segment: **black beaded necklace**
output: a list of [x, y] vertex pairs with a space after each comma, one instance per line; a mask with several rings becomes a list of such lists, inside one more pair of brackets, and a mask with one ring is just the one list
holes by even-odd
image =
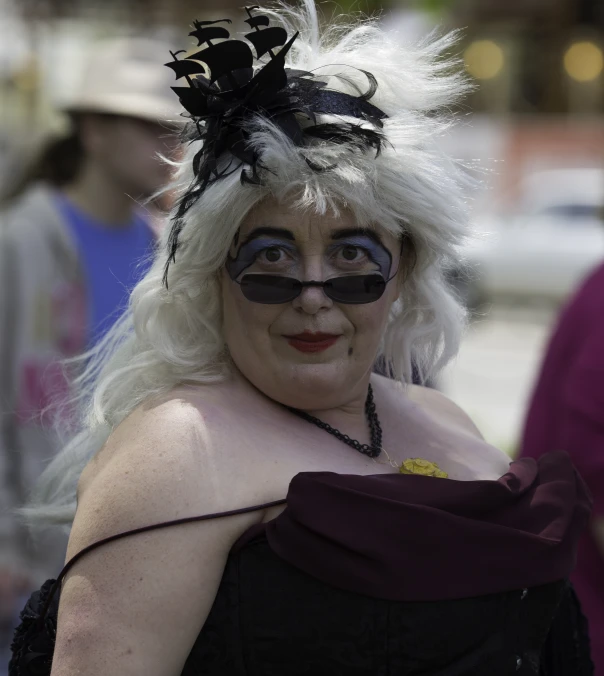
[[377, 458], [381, 454], [382, 431], [373, 397], [373, 391], [370, 383], [365, 404], [365, 412], [369, 424], [371, 437], [371, 445], [367, 444], [363, 444], [334, 428], [317, 418], [301, 410], [286, 406], [288, 410], [303, 419], [313, 424], [329, 433], [361, 453], [373, 458]]

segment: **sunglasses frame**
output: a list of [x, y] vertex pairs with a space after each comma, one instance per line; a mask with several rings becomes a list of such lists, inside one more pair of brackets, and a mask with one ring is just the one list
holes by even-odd
[[[263, 304], [284, 304], [292, 301], [301, 295], [304, 288], [309, 287], [321, 287], [326, 296], [335, 302], [345, 304], [355, 305], [366, 304], [377, 301], [383, 294], [387, 285], [398, 273], [398, 268], [392, 276], [386, 279], [380, 273], [376, 272], [363, 275], [344, 275], [330, 278], [324, 281], [304, 281], [288, 276], [257, 273], [247, 274], [243, 275], [240, 281], [236, 280], [232, 280], [242, 288], [242, 292], [248, 301]], [[343, 300], [334, 298], [328, 291], [332, 286], [333, 281], [342, 279], [351, 278], [358, 279], [377, 278], [384, 282], [381, 292], [377, 297], [371, 300]], [[274, 278], [288, 280], [292, 280], [293, 284], [292, 291], [293, 295], [285, 300], [273, 301], [260, 301], [249, 298], [245, 293], [246, 279], [260, 276], [266, 278]]]

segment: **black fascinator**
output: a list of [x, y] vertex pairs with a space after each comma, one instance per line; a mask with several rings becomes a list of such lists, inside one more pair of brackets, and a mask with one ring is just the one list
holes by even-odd
[[[300, 147], [319, 139], [361, 150], [373, 149], [379, 154], [384, 141], [382, 120], [388, 116], [369, 102], [377, 90], [377, 81], [371, 73], [362, 70], [368, 81], [368, 90], [356, 96], [332, 90], [315, 73], [285, 68], [285, 59], [299, 33], [289, 36], [283, 27], [269, 25], [269, 16], [253, 14], [258, 7], [246, 7], [249, 32], [244, 35], [245, 40], [232, 39], [225, 25], [232, 22], [228, 19], [213, 21], [196, 21], [191, 36], [197, 38], [199, 50], [184, 58], [178, 58], [185, 50], [171, 54], [174, 60], [166, 65], [174, 70], [177, 79], [185, 79], [189, 85], [173, 87], [190, 119], [182, 135], [187, 142], [202, 140], [203, 144], [193, 161], [194, 180], [179, 200], [169, 238], [169, 255], [164, 274], [166, 287], [169, 264], [174, 262], [184, 215], [210, 184], [241, 169], [241, 182], [260, 183], [261, 158], [250, 144], [250, 122], [260, 114], [278, 127], [293, 144]], [[317, 114], [339, 115], [372, 123], [371, 127], [343, 120], [338, 123], [316, 123]], [[316, 171], [324, 171], [330, 168], [315, 166], [307, 159], [309, 166]]]

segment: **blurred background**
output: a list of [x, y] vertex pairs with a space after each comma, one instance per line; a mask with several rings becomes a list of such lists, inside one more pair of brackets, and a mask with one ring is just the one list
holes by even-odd
[[[460, 109], [461, 122], [445, 141], [448, 150], [478, 176], [482, 186], [474, 196], [473, 227], [478, 237], [466, 249], [467, 267], [451, 271], [452, 279], [472, 310], [474, 319], [460, 356], [443, 377], [440, 386], [472, 415], [488, 440], [514, 452], [527, 398], [554, 313], [589, 270], [604, 257], [604, 231], [601, 211], [604, 198], [604, 2], [595, 0], [340, 0], [320, 3], [325, 16], [356, 13], [381, 14], [383, 21], [404, 40], [420, 37], [433, 28], [464, 30], [459, 50], [468, 72], [479, 86]], [[120, 35], [153, 37], [181, 47], [183, 31], [194, 19], [236, 13], [239, 2], [219, 0], [0, 0], [0, 193], [6, 192], [49, 135], [59, 133], [67, 122], [55, 109], [71, 96], [86, 57], [97, 41]]]

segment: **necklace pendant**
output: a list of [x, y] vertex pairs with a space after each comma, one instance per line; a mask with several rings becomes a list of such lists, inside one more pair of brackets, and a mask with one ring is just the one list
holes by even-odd
[[407, 458], [399, 467], [399, 472], [402, 474], [416, 475], [440, 478], [448, 478], [448, 474], [439, 468], [438, 464], [421, 458]]

